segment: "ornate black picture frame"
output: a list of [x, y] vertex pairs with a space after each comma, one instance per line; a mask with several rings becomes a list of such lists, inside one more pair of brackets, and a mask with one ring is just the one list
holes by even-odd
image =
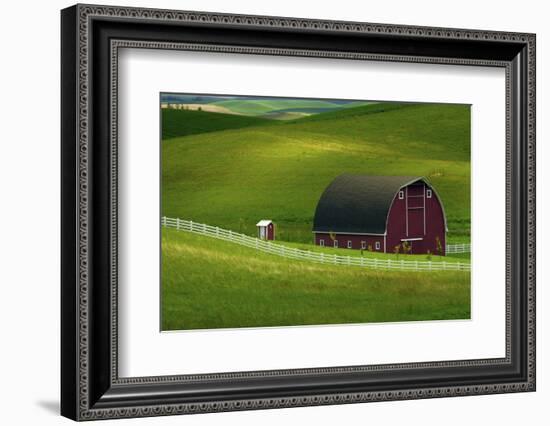
[[[61, 414], [75, 420], [84, 420], [255, 409], [529, 391], [535, 391], [535, 34], [344, 22], [86, 5], [76, 5], [61, 12], [62, 86], [62, 181], [61, 386]], [[117, 329], [117, 54], [121, 47], [225, 52], [247, 54], [278, 55], [500, 67], [506, 70], [506, 135], [507, 153], [506, 176], [506, 354], [505, 358], [420, 363], [352, 366], [329, 366], [325, 368], [172, 376], [123, 378], [118, 377]]]

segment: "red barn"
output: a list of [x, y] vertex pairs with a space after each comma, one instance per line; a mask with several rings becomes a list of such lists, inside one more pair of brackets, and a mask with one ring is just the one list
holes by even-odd
[[424, 254], [429, 252], [433, 254], [445, 255], [446, 237], [447, 230], [445, 213], [441, 200], [432, 186], [425, 178], [406, 176], [377, 176], [344, 174], [337, 177], [330, 183], [321, 196], [315, 212], [313, 231], [315, 245], [393, 253], [399, 245], [399, 253]]
[[274, 240], [275, 233], [274, 230], [274, 225], [272, 221], [270, 220], [261, 220], [261, 221], [256, 224], [256, 225], [258, 229], [258, 238], [266, 240]]

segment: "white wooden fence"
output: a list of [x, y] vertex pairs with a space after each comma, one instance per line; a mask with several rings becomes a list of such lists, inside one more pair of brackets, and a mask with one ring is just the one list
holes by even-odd
[[264, 252], [292, 259], [303, 260], [326, 264], [357, 266], [380, 269], [423, 271], [470, 271], [470, 264], [462, 262], [397, 260], [373, 258], [358, 256], [348, 256], [315, 252], [290, 247], [252, 237], [221, 228], [177, 218], [162, 217], [162, 226], [195, 233], [231, 242]]
[[455, 253], [470, 253], [471, 249], [471, 245], [468, 243], [465, 243], [461, 244], [452, 244], [446, 245], [446, 253], [450, 254]]

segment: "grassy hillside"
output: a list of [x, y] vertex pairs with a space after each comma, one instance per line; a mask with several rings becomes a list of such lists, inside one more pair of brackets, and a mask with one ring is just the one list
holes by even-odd
[[464, 272], [420, 273], [376, 271], [354, 267], [319, 265], [308, 262], [292, 260], [258, 252], [252, 249], [194, 234], [162, 228], [162, 330], [325, 324], [450, 319], [465, 319], [470, 317], [470, 297], [469, 274]]
[[294, 120], [309, 116], [309, 113], [294, 111], [280, 110], [275, 111], [269, 112], [260, 116], [263, 118], [267, 118], [273, 120]]
[[[311, 227], [316, 204], [325, 187], [340, 173], [426, 176], [431, 180], [443, 200], [450, 230], [449, 241], [468, 241], [470, 218], [470, 111], [468, 106], [452, 105], [384, 104], [383, 103], [334, 111], [291, 121], [235, 122], [240, 128], [222, 128], [233, 119], [255, 119], [248, 117], [229, 116], [186, 111], [188, 120], [179, 124], [187, 136], [168, 139], [170, 131], [162, 143], [162, 211], [165, 216], [180, 217], [254, 235], [256, 222], [261, 219], [272, 219], [277, 224], [277, 237], [290, 241], [308, 243], [312, 240]], [[219, 115], [215, 121], [210, 115]]]
[[346, 104], [342, 104], [325, 100], [303, 99], [299, 100], [291, 99], [261, 99], [257, 100], [245, 99], [233, 99], [213, 102], [216, 105], [222, 106], [236, 113], [257, 116], [278, 111], [284, 112], [293, 111], [312, 112], [326, 111], [365, 104], [366, 103], [360, 101]]
[[343, 108], [337, 110], [329, 111], [325, 113], [312, 115], [308, 117], [303, 118], [300, 123], [307, 121], [315, 121], [332, 120], [340, 118], [363, 117], [367, 115], [402, 109], [412, 105], [408, 103], [371, 103], [373, 104], [359, 105], [347, 105]]
[[233, 129], [254, 126], [259, 126], [267, 123], [271, 124], [270, 120], [260, 118], [229, 114], [223, 114], [211, 112], [186, 110], [161, 109], [162, 140], [177, 137], [218, 131], [228, 129]]

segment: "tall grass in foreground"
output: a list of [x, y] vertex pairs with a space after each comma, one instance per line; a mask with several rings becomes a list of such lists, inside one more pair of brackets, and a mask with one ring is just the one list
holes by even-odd
[[470, 319], [470, 274], [465, 272], [395, 272], [371, 270], [353, 267], [322, 265], [276, 257], [230, 243], [171, 229], [162, 229], [162, 330], [169, 330], [356, 323], [459, 319]]

